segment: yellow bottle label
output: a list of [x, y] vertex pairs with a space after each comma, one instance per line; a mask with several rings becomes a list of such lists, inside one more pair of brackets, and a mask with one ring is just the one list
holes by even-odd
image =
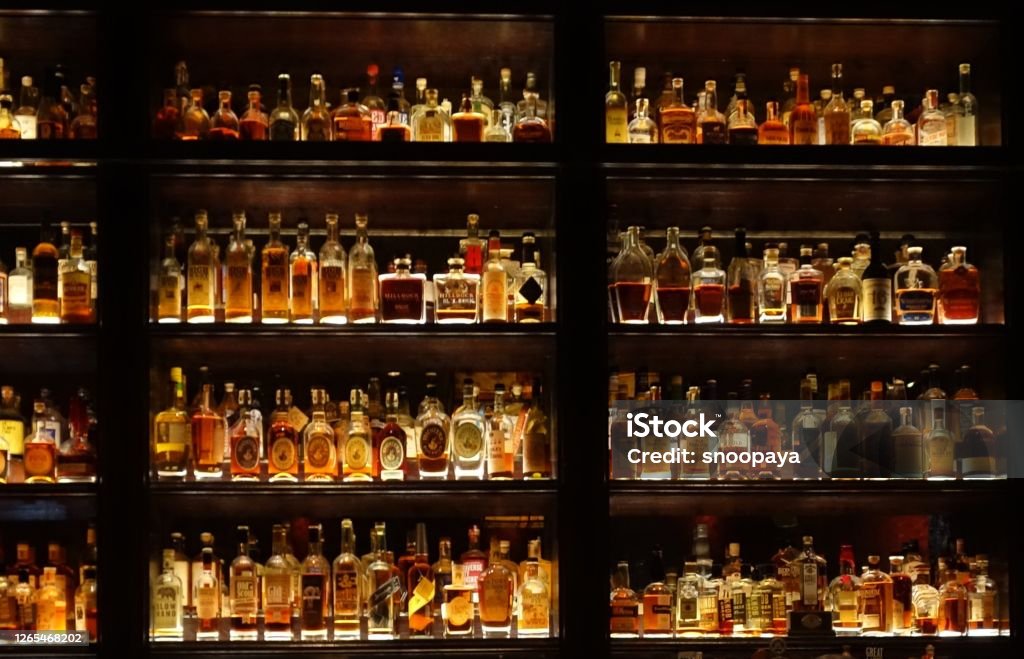
[[435, 585], [433, 580], [422, 578], [415, 588], [408, 604], [408, 614], [411, 616], [429, 603], [433, 601], [435, 594]]
[[606, 108], [606, 143], [628, 143], [628, 115], [625, 108], [616, 107], [614, 108]]
[[0, 436], [7, 442], [10, 455], [19, 456], [24, 453], [24, 426], [23, 422], [15, 420], [0, 420]]

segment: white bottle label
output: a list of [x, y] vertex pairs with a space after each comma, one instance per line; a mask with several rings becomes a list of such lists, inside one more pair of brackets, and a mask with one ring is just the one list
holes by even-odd
[[865, 322], [881, 320], [887, 322], [892, 322], [892, 282], [888, 279], [864, 279], [862, 283], [862, 297], [863, 320]]
[[21, 139], [37, 139], [37, 117], [34, 115], [14, 115], [21, 127]]

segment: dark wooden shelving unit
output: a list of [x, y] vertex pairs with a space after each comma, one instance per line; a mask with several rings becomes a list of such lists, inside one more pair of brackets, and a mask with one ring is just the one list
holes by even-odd
[[148, 655], [157, 659], [175, 659], [187, 657], [213, 658], [238, 656], [277, 657], [284, 653], [288, 656], [303, 657], [376, 657], [385, 656], [406, 657], [421, 656], [425, 653], [440, 657], [488, 658], [498, 657], [547, 659], [562, 656], [560, 652], [561, 644], [558, 639], [516, 639], [509, 641], [500, 641], [484, 639], [431, 639], [422, 641], [382, 642], [341, 641], [328, 643], [306, 642], [285, 643], [281, 642], [235, 643], [196, 642], [155, 644]]

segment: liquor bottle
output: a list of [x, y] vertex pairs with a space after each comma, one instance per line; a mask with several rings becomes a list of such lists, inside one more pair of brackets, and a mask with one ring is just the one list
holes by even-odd
[[512, 479], [515, 474], [515, 452], [513, 438], [513, 427], [505, 413], [504, 400], [505, 388], [502, 383], [495, 384], [493, 411], [488, 427], [487, 440], [487, 476], [489, 480], [505, 480]]
[[955, 453], [956, 443], [952, 434], [946, 428], [945, 420], [946, 416], [946, 409], [944, 405], [936, 405], [931, 407], [930, 412], [932, 416], [931, 427], [924, 440], [925, 462], [925, 475], [930, 480], [944, 480], [956, 478], [956, 473]]
[[[477, 322], [478, 314], [478, 295], [480, 279], [479, 274], [469, 274], [464, 271], [465, 259], [457, 257], [447, 259], [449, 270], [447, 274], [434, 274], [433, 279], [436, 299], [435, 308], [435, 322], [441, 324], [471, 324]], [[527, 302], [525, 296], [522, 301]]]
[[310, 525], [308, 532], [309, 551], [302, 565], [301, 581], [302, 603], [300, 622], [300, 640], [326, 640], [328, 635], [327, 622], [330, 609], [330, 593], [328, 583], [331, 573], [331, 566], [323, 555], [321, 529], [320, 525]]
[[669, 227], [666, 232], [666, 248], [657, 258], [655, 273], [656, 284], [655, 293], [655, 303], [659, 324], [682, 324], [686, 323], [691, 290], [691, 265], [686, 253], [679, 243], [679, 227]]
[[366, 215], [357, 213], [355, 217], [356, 231], [356, 242], [350, 250], [348, 258], [348, 275], [347, 279], [349, 308], [348, 320], [354, 323], [376, 323], [379, 304], [379, 295], [377, 286], [378, 276], [374, 252], [368, 241], [367, 229], [368, 219]]
[[823, 110], [825, 135], [824, 145], [846, 145], [851, 143], [851, 111], [843, 96], [842, 81], [842, 63], [833, 63], [832, 68], [832, 91], [830, 100]]
[[194, 140], [207, 139], [211, 128], [211, 120], [203, 105], [203, 89], [190, 89], [190, 101], [183, 114], [182, 127], [180, 134], [180, 139], [190, 141]]
[[164, 549], [163, 554], [163, 571], [154, 581], [152, 590], [151, 637], [154, 641], [179, 641], [183, 639], [184, 630], [183, 625], [183, 586], [181, 581], [174, 571], [174, 549]]
[[434, 571], [428, 560], [427, 537], [425, 524], [417, 522], [416, 531], [415, 557], [413, 563], [407, 570], [408, 613], [409, 635], [415, 637], [424, 636], [428, 637], [433, 635], [433, 622], [434, 616], [433, 609], [436, 591], [436, 585]]
[[171, 324], [180, 323], [182, 319], [182, 303], [181, 294], [185, 284], [181, 264], [175, 256], [176, 242], [174, 235], [168, 235], [165, 244], [165, 256], [161, 263], [158, 283], [157, 322], [163, 324]]
[[19, 120], [12, 114], [13, 98], [8, 94], [2, 94], [0, 97], [0, 139], [21, 139], [22, 135], [22, 130]]
[[826, 290], [826, 296], [828, 300], [828, 313], [830, 322], [834, 324], [855, 325], [860, 323], [862, 318], [861, 303], [861, 278], [850, 268], [854, 260], [850, 257], [841, 257], [837, 260], [838, 268], [835, 274], [828, 283]]
[[858, 453], [862, 456], [863, 478], [888, 478], [891, 474], [892, 460], [893, 456], [892, 419], [885, 410], [884, 397], [884, 384], [879, 381], [872, 381], [870, 387], [870, 397], [866, 413], [859, 421], [858, 435], [861, 445]]
[[859, 112], [857, 117], [853, 119], [851, 130], [851, 143], [855, 145], [878, 145], [883, 143], [883, 127], [874, 119], [873, 102], [869, 100], [863, 100], [858, 104]]
[[748, 257], [746, 242], [746, 230], [739, 226], [735, 231], [735, 246], [733, 258], [729, 263], [726, 280], [728, 294], [726, 310], [726, 318], [729, 323], [736, 324], [746, 324], [753, 323], [755, 318], [755, 307], [756, 299], [755, 294], [757, 286], [754, 266]]
[[[439, 558], [431, 567], [434, 575], [435, 589], [435, 605], [442, 607], [445, 600], [445, 588], [452, 585], [456, 568], [459, 574], [459, 580], [462, 581], [462, 568], [453, 564], [452, 559], [451, 539], [443, 536], [439, 541]], [[442, 609], [442, 618], [444, 618], [444, 613]]]
[[97, 621], [97, 591], [96, 570], [94, 566], [84, 567], [82, 582], [76, 590], [75, 595], [75, 630], [87, 633], [90, 639], [99, 639]]
[[25, 324], [31, 322], [32, 308], [32, 293], [33, 289], [32, 272], [28, 259], [27, 249], [23, 247], [16, 247], [15, 252], [15, 266], [6, 276], [6, 322], [12, 324]]
[[274, 141], [298, 141], [300, 137], [300, 119], [292, 105], [290, 74], [282, 71], [278, 76], [278, 92], [277, 105], [270, 115], [269, 120], [269, 140]]
[[382, 125], [378, 127], [377, 136], [378, 141], [387, 142], [403, 142], [410, 141], [411, 137], [411, 131], [407, 121], [404, 121], [400, 100], [393, 91], [389, 96], [385, 121]]
[[323, 324], [347, 324], [346, 285], [346, 254], [338, 239], [338, 215], [329, 212], [326, 217], [327, 239], [319, 251], [319, 281], [318, 290], [319, 322]]
[[225, 140], [234, 141], [239, 139], [240, 133], [239, 119], [231, 107], [232, 92], [222, 89], [218, 94], [219, 108], [211, 118], [210, 128], [207, 138], [211, 140]]
[[459, 241], [459, 254], [464, 260], [465, 273], [479, 275], [483, 272], [484, 255], [488, 243], [479, 237], [479, 215], [472, 213], [467, 216], [467, 236]]
[[417, 454], [420, 479], [444, 479], [448, 477], [449, 466], [450, 436], [451, 420], [441, 407], [440, 401], [436, 397], [436, 385], [428, 380], [426, 389], [427, 393], [421, 410], [416, 419]]
[[891, 119], [884, 124], [882, 134], [882, 144], [892, 146], [913, 146], [915, 142], [914, 126], [904, 118], [904, 101], [900, 100], [893, 100], [891, 104]]
[[606, 143], [628, 143], [628, 98], [621, 92], [620, 85], [621, 62], [613, 61], [609, 63], [609, 89], [605, 97], [605, 109]]
[[60, 318], [58, 256], [58, 249], [52, 244], [53, 232], [48, 226], [44, 224], [39, 244], [33, 249], [31, 262], [32, 274], [31, 280], [32, 290], [32, 303], [31, 322], [35, 324], [60, 324]]
[[893, 617], [892, 630], [897, 634], [906, 634], [911, 632], [913, 627], [912, 580], [911, 576], [904, 571], [904, 557], [900, 555], [889, 556], [890, 569], [889, 574], [892, 583]]
[[899, 325], [929, 325], [934, 322], [938, 279], [933, 269], [921, 261], [922, 248], [918, 246], [908, 247], [909, 262], [901, 267], [895, 275], [896, 305], [896, 320]]
[[999, 476], [996, 472], [996, 458], [995, 439], [992, 431], [985, 423], [985, 407], [976, 406], [971, 409], [972, 421], [970, 427], [963, 431], [961, 440], [957, 447], [957, 459], [959, 466], [960, 477], [966, 479], [987, 479]]
[[671, 82], [669, 102], [659, 107], [659, 115], [661, 143], [670, 144], [692, 144], [696, 142], [697, 125], [697, 113], [685, 103], [684, 90], [684, 80], [680, 78], [673, 78]]
[[231, 450], [230, 469], [232, 481], [255, 481], [260, 479], [260, 457], [262, 453], [262, 425], [255, 417], [256, 411], [251, 408], [252, 400], [250, 391], [243, 389], [240, 393], [240, 403], [243, 410], [239, 419], [231, 428], [230, 444]]
[[54, 574], [54, 586], [60, 594], [61, 602], [54, 602], [54, 606], [61, 610], [54, 613], [60, 619], [54, 623], [61, 626], [53, 629], [66, 630], [72, 630], [74, 626], [74, 593], [78, 578], [77, 572], [68, 565], [66, 559], [66, 551], [63, 546], [55, 542], [49, 542], [47, 548], [48, 561], [44, 569], [44, 581], [46, 570], [52, 570]]
[[200, 209], [195, 216], [196, 238], [188, 250], [187, 275], [187, 322], [192, 323], [212, 323], [215, 319], [216, 301], [219, 297], [217, 273], [220, 267], [212, 242], [207, 235], [208, 220], [206, 211]]
[[330, 141], [334, 140], [333, 129], [333, 123], [327, 107], [326, 98], [326, 85], [322, 75], [318, 73], [313, 73], [310, 79], [310, 85], [309, 104], [301, 119], [301, 139], [305, 141]]
[[868, 557], [869, 567], [861, 577], [860, 606], [860, 618], [863, 634], [890, 634], [893, 630], [893, 582], [890, 576], [879, 568], [880, 556], [873, 555]]
[[636, 99], [635, 117], [630, 122], [628, 126], [628, 141], [632, 144], [654, 144], [658, 143], [658, 127], [655, 121], [650, 118], [649, 114], [649, 101], [645, 98]]
[[612, 287], [615, 312], [615, 316], [620, 323], [635, 324], [647, 324], [652, 290], [653, 265], [640, 244], [640, 226], [630, 226], [625, 236], [622, 251], [612, 266]]
[[799, 324], [820, 324], [823, 319], [823, 304], [822, 304], [824, 277], [821, 271], [816, 269], [811, 263], [813, 249], [808, 244], [800, 247], [800, 258], [801, 266], [789, 276], [788, 280], [790, 291], [790, 321]]
[[298, 481], [299, 465], [298, 437], [296, 427], [292, 422], [290, 412], [292, 404], [291, 390], [278, 388], [275, 393], [276, 407], [270, 417], [270, 426], [267, 438], [267, 468], [270, 482], [294, 482]]
[[318, 294], [317, 255], [309, 247], [309, 225], [305, 222], [299, 222], [297, 226], [297, 237], [296, 248], [290, 255], [288, 269], [290, 273], [289, 319], [292, 323], [301, 324], [313, 324]]
[[333, 593], [333, 632], [335, 638], [358, 638], [360, 633], [360, 621], [363, 602], [362, 589], [363, 578], [361, 562], [354, 552], [356, 543], [352, 520], [344, 519], [341, 523], [341, 552], [334, 560], [332, 565]]
[[33, 78], [25, 75], [21, 80], [21, 87], [18, 106], [14, 113], [14, 117], [17, 121], [21, 129], [20, 139], [37, 139], [37, 108], [39, 104], [39, 89], [33, 85]]
[[57, 576], [55, 567], [44, 567], [40, 588], [35, 592], [35, 599], [36, 613], [35, 618], [37, 630], [42, 630], [62, 632], [66, 630], [67, 618], [65, 592], [57, 586]]
[[470, 378], [463, 381], [463, 405], [455, 411], [452, 417], [452, 430], [451, 441], [456, 479], [483, 479], [485, 462], [490, 453], [485, 453], [484, 437], [489, 437], [489, 432], [485, 433], [487, 427], [483, 413], [477, 404], [474, 385]]
[[787, 145], [791, 143], [790, 130], [779, 115], [779, 106], [778, 102], [773, 100], [766, 103], [766, 119], [758, 128], [757, 139], [757, 143], [761, 145]]
[[366, 603], [368, 623], [368, 639], [373, 640], [389, 640], [395, 637], [396, 616], [394, 594], [401, 591], [401, 583], [393, 574], [392, 567], [387, 560], [386, 538], [382, 524], [375, 529], [374, 557], [366, 569], [367, 590], [366, 595]]
[[370, 112], [373, 129], [372, 139], [375, 141], [379, 139], [378, 134], [379, 127], [383, 125], [386, 119], [387, 105], [379, 95], [378, 88], [379, 65], [372, 63], [367, 66], [367, 93], [362, 99], [362, 104], [367, 107]]
[[640, 615], [641, 605], [636, 593], [630, 588], [629, 579], [629, 562], [620, 561], [612, 578], [612, 589], [610, 597], [610, 637], [615, 638], [636, 638], [640, 631]]
[[481, 630], [485, 638], [492, 637], [508, 637], [511, 633], [513, 611], [513, 599], [515, 587], [515, 577], [500, 560], [492, 560], [477, 578], [478, 605]]
[[202, 558], [200, 572], [194, 583], [197, 622], [196, 633], [196, 640], [220, 640], [220, 615], [221, 585], [217, 574], [219, 570], [214, 556], [212, 547], [205, 547], [202, 551]]
[[303, 433], [304, 454], [304, 475], [306, 481], [321, 481], [332, 482], [338, 477], [337, 453], [334, 433], [331, 426], [327, 424], [324, 408], [326, 401], [326, 396], [323, 389], [313, 389], [311, 393], [312, 403], [312, 418]]
[[[427, 89], [425, 95], [425, 103], [412, 117], [412, 141], [421, 142], [451, 142], [453, 138], [453, 128], [452, 119], [438, 103], [438, 89]], [[505, 135], [502, 141], [507, 141], [509, 136]]]
[[980, 146], [981, 142], [979, 133], [978, 110], [978, 101], [970, 91], [970, 84], [971, 64], [962, 62], [959, 66], [959, 87], [958, 102], [955, 109], [956, 113], [956, 126], [957, 146]]
[[351, 418], [343, 452], [343, 481], [348, 482], [363, 482], [372, 480], [374, 468], [373, 461], [373, 446], [371, 442], [369, 423], [366, 418], [363, 406], [364, 394], [360, 389], [351, 389], [350, 394], [350, 404]]
[[[925, 635], [933, 635], [937, 633], [940, 603], [938, 590], [930, 584], [930, 568], [925, 565], [917, 570], [914, 576], [915, 581], [912, 587], [913, 621], [913, 631], [918, 634]], [[940, 562], [945, 560], [940, 558]]]
[[726, 274], [716, 266], [716, 260], [706, 255], [703, 259], [703, 267], [693, 274], [693, 302], [695, 309], [694, 322], [698, 324], [715, 323], [723, 323], [725, 316], [725, 286]]
[[507, 286], [508, 274], [501, 258], [501, 246], [500, 235], [498, 231], [492, 230], [489, 235], [488, 244], [488, 259], [484, 266], [481, 278], [481, 321], [485, 323], [501, 323], [508, 322], [508, 303]]
[[781, 105], [780, 118], [787, 131], [790, 129], [790, 122], [792, 113], [797, 103], [796, 94], [796, 90], [799, 78], [801, 74], [799, 67], [791, 67], [789, 70], [789, 78], [783, 82], [783, 101]]
[[988, 571], [989, 561], [986, 555], [977, 555], [977, 575], [973, 576], [967, 586], [968, 598], [968, 635], [999, 635], [999, 609], [997, 605], [998, 589], [993, 579], [989, 578]]
[[422, 324], [426, 322], [425, 290], [425, 275], [411, 272], [411, 259], [407, 258], [394, 259], [395, 271], [379, 275], [380, 305], [380, 314], [381, 322], [395, 324]]
[[824, 600], [828, 583], [825, 559], [813, 552], [813, 536], [803, 536], [803, 549], [800, 553], [792, 562], [792, 567], [799, 578], [799, 595], [792, 603], [793, 610], [800, 611], [824, 611]]
[[939, 272], [939, 286], [937, 310], [939, 323], [944, 325], [967, 324], [975, 324], [979, 321], [980, 311], [980, 279], [978, 269], [966, 261], [966, 247], [956, 246], [951, 249], [950, 260], [942, 266]]
[[37, 112], [36, 138], [49, 140], [60, 139], [65, 139], [67, 134], [69, 117], [67, 111], [60, 102], [61, 83], [64, 75], [57, 69], [53, 69], [48, 72], [46, 82]]
[[938, 564], [938, 576], [936, 583], [941, 584], [938, 589], [938, 612], [936, 628], [939, 634], [944, 636], [961, 635], [967, 633], [968, 628], [967, 591], [965, 587], [957, 578], [955, 571], [947, 569], [946, 559], [940, 558]]
[[764, 265], [759, 276], [758, 289], [758, 298], [759, 322], [763, 324], [770, 323], [785, 323], [787, 314], [786, 305], [786, 276], [779, 268], [779, 247], [774, 244], [768, 244], [764, 250]]
[[225, 321], [231, 323], [251, 323], [253, 319], [253, 288], [252, 253], [249, 248], [245, 236], [246, 218], [244, 212], [235, 212], [233, 216], [233, 231], [226, 258], [225, 293]]
[[735, 113], [729, 116], [728, 127], [728, 143], [732, 145], [757, 145], [759, 136], [758, 127], [753, 115], [748, 108], [748, 101], [744, 92], [737, 100]]
[[266, 324], [280, 324], [288, 322], [290, 290], [289, 283], [289, 250], [281, 240], [281, 214], [273, 211], [269, 216], [269, 238], [261, 253], [261, 323]]
[[792, 450], [798, 453], [800, 460], [794, 467], [795, 471], [793, 477], [797, 479], [821, 479], [823, 460], [823, 440], [822, 436], [824, 417], [814, 409], [813, 390], [811, 378], [802, 378], [800, 385], [800, 411], [791, 423], [792, 441]]
[[892, 477], [897, 478], [909, 478], [918, 479], [923, 477], [924, 471], [924, 450], [921, 431], [913, 425], [913, 407], [900, 407], [901, 424], [892, 432], [892, 440], [894, 452]]
[[379, 445], [377, 449], [381, 480], [405, 480], [406, 468], [407, 439], [406, 432], [401, 426], [398, 419], [399, 401], [399, 395], [397, 391], [388, 391], [386, 395], [386, 404], [387, 414], [384, 426], [380, 433]]
[[463, 93], [459, 109], [451, 118], [453, 142], [483, 142], [483, 136], [487, 121], [485, 115], [476, 109], [468, 94]]
[[48, 418], [45, 401], [37, 399], [34, 403], [32, 423], [32, 434], [24, 444], [24, 470], [26, 483], [56, 483], [56, 456], [59, 443], [59, 429]]
[[663, 581], [665, 576], [661, 552], [661, 548], [655, 548], [650, 557], [648, 565], [651, 582], [644, 588], [642, 601], [643, 613], [642, 628], [644, 638], [670, 637], [672, 633], [672, 598], [669, 590]]
[[716, 80], [708, 80], [705, 84], [705, 91], [704, 105], [697, 117], [699, 142], [705, 144], [726, 144], [728, 140], [726, 118], [717, 108]]
[[370, 111], [366, 106], [359, 102], [359, 89], [342, 89], [340, 106], [332, 112], [333, 130], [335, 141], [373, 141], [373, 123]]
[[540, 378], [535, 376], [531, 390], [531, 400], [522, 431], [522, 466], [524, 479], [543, 479], [550, 478], [552, 473], [551, 454], [551, 442], [548, 417], [543, 409], [543, 392]]
[[57, 481], [64, 483], [94, 483], [96, 479], [96, 448], [89, 442], [90, 423], [87, 407], [87, 402], [84, 397], [84, 390], [80, 390], [71, 400], [69, 408], [68, 438], [58, 446], [59, 452], [57, 456], [56, 473]]
[[923, 105], [923, 110], [918, 118], [916, 127], [918, 146], [947, 146], [948, 140], [945, 117], [938, 107], [938, 91], [930, 88], [926, 93]]
[[[769, 394], [761, 394], [757, 412], [758, 420], [750, 427], [750, 447], [753, 452], [770, 452], [782, 450], [781, 432], [778, 423], [773, 420], [771, 401]], [[780, 474], [773, 466], [765, 463], [752, 463], [752, 477], [759, 479], [780, 479]]]
[[196, 479], [220, 479], [223, 475], [224, 442], [226, 433], [224, 418], [212, 409], [213, 384], [203, 384], [200, 405], [191, 418], [192, 460], [193, 472]]
[[248, 108], [239, 121], [239, 127], [240, 139], [252, 141], [263, 141], [267, 139], [269, 127], [269, 120], [267, 116], [262, 110], [261, 95], [262, 89], [260, 85], [254, 84], [249, 86], [247, 95], [248, 103]]
[[518, 596], [520, 612], [517, 619], [517, 635], [527, 637], [547, 637], [550, 633], [550, 613], [551, 599], [549, 589], [540, 574], [540, 564], [538, 558], [530, 558], [526, 560], [525, 576], [519, 590]]
[[879, 324], [892, 322], [892, 290], [893, 282], [880, 259], [880, 240], [878, 232], [871, 232], [870, 254], [870, 262], [861, 275], [861, 298], [862, 320], [865, 323]]
[[91, 272], [83, 257], [82, 235], [76, 230], [71, 232], [71, 237], [67, 258], [60, 261], [58, 276], [58, 295], [61, 309], [60, 322], [69, 324], [93, 322], [93, 312], [91, 294]]
[[807, 74], [800, 74], [796, 82], [796, 95], [795, 104], [789, 118], [790, 143], [794, 145], [807, 145], [818, 144], [817, 114], [810, 101], [809, 92], [809, 78]]
[[839, 559], [839, 575], [829, 584], [828, 597], [828, 608], [832, 613], [832, 626], [838, 635], [857, 635], [861, 633], [863, 627], [860, 613], [862, 609], [862, 579], [856, 575], [856, 566], [852, 545], [841, 545]]

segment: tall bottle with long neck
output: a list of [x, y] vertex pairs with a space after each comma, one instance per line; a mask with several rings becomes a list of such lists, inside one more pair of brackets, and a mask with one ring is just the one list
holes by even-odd
[[187, 279], [187, 322], [192, 323], [212, 323], [215, 319], [215, 308], [218, 295], [217, 278], [219, 264], [211, 241], [207, 235], [208, 222], [206, 210], [199, 210], [195, 216], [196, 238], [188, 250]]
[[326, 102], [326, 84], [321, 74], [313, 73], [310, 80], [310, 97], [309, 104], [301, 120], [302, 136], [303, 141], [333, 141], [333, 123]]
[[666, 232], [666, 247], [664, 252], [658, 256], [655, 275], [656, 280], [655, 301], [659, 324], [682, 324], [686, 323], [691, 289], [691, 265], [686, 253], [679, 243], [680, 227], [669, 227]]
[[750, 324], [754, 322], [755, 318], [756, 295], [757, 285], [754, 268], [748, 256], [746, 246], [746, 232], [745, 228], [740, 227], [735, 230], [735, 247], [733, 257], [729, 264], [727, 274], [727, 301], [726, 320], [732, 324]]
[[959, 84], [960, 92], [955, 110], [956, 116], [956, 146], [977, 146], [981, 145], [978, 120], [978, 102], [975, 96], [970, 91], [971, 64], [962, 62], [959, 66]]
[[245, 235], [246, 218], [243, 212], [233, 214], [233, 233], [228, 248], [226, 259], [227, 272], [226, 277], [225, 308], [225, 321], [231, 323], [251, 323], [253, 319], [253, 287], [252, 254], [246, 242]]
[[332, 566], [333, 582], [333, 626], [335, 638], [359, 638], [362, 606], [362, 567], [359, 559], [355, 554], [356, 540], [352, 520], [344, 519], [341, 523], [341, 552], [335, 559]]
[[392, 567], [387, 560], [386, 540], [382, 526], [375, 529], [377, 539], [374, 560], [368, 565], [367, 576], [368, 587], [367, 596], [368, 637], [371, 640], [389, 640], [394, 638], [396, 620], [394, 594], [402, 586], [393, 579]]
[[606, 143], [628, 143], [629, 102], [626, 96], [620, 88], [621, 63], [613, 60], [609, 65], [609, 88], [605, 98]]
[[328, 213], [326, 217], [327, 239], [319, 253], [320, 266], [319, 275], [319, 321], [323, 324], [346, 324], [348, 320], [346, 298], [346, 255], [339, 241], [338, 214]]
[[317, 274], [317, 256], [309, 247], [309, 225], [305, 222], [300, 222], [297, 227], [296, 249], [291, 254], [289, 260], [289, 281], [290, 285], [289, 318], [291, 322], [298, 324], [313, 324], [316, 308], [318, 283]]
[[256, 640], [258, 636], [258, 587], [257, 566], [248, 554], [249, 526], [238, 526], [236, 533], [236, 539], [239, 547], [237, 556], [230, 565], [230, 601], [231, 605], [230, 640]]
[[292, 568], [286, 557], [288, 553], [287, 542], [287, 531], [283, 525], [277, 524], [273, 526], [273, 552], [264, 567], [263, 592], [264, 624], [264, 639], [269, 640], [293, 640], [292, 621], [292, 609], [297, 593], [293, 593], [294, 581]]
[[433, 622], [434, 618], [433, 607], [436, 586], [434, 571], [429, 561], [426, 527], [424, 523], [418, 523], [416, 527], [416, 542], [415, 559], [407, 574], [408, 610], [408, 620], [410, 636], [431, 636], [433, 631]]
[[269, 140], [274, 141], [298, 141], [300, 137], [300, 119], [292, 104], [292, 99], [290, 75], [285, 72], [278, 74], [278, 94], [277, 105], [269, 117]]
[[356, 242], [349, 252], [348, 265], [348, 281], [349, 321], [355, 323], [376, 323], [379, 304], [379, 295], [377, 287], [378, 274], [373, 247], [369, 244], [367, 231], [368, 217], [364, 214], [356, 214]]
[[851, 115], [850, 108], [844, 99], [842, 85], [842, 63], [833, 63], [832, 68], [832, 90], [831, 99], [824, 109], [825, 137], [825, 145], [846, 145], [850, 144]]
[[861, 301], [862, 319], [864, 323], [884, 324], [892, 322], [892, 294], [893, 280], [889, 275], [887, 268], [881, 263], [880, 237], [877, 231], [871, 233], [870, 244], [870, 261], [861, 276]]
[[306, 557], [302, 564], [301, 582], [302, 594], [300, 639], [305, 640], [326, 640], [328, 636], [327, 625], [330, 597], [328, 583], [330, 578], [331, 568], [323, 554], [321, 527], [317, 524], [308, 528], [309, 549]]
[[269, 215], [269, 239], [262, 251], [261, 258], [262, 262], [261, 283], [262, 290], [261, 301], [261, 323], [266, 324], [279, 324], [288, 322], [289, 287], [288, 266], [288, 248], [281, 240], [281, 214], [276, 212]]

